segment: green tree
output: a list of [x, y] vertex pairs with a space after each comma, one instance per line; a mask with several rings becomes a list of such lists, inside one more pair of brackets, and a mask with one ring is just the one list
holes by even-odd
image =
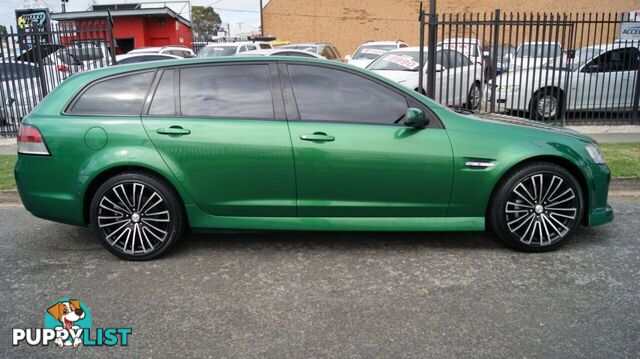
[[194, 33], [194, 37], [198, 40], [206, 40], [211, 39], [212, 36], [215, 36], [221, 25], [221, 20], [219, 14], [211, 7], [193, 5], [192, 8], [192, 29]]
[[5, 34], [7, 34], [7, 29], [5, 25], [0, 25], [0, 35]]

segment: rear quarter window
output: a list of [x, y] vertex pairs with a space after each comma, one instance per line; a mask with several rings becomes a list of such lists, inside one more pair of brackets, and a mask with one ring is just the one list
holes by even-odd
[[73, 114], [100, 115], [140, 115], [144, 101], [146, 95], [154, 75], [153, 71], [120, 76], [105, 79], [91, 84], [81, 91], [66, 113]]

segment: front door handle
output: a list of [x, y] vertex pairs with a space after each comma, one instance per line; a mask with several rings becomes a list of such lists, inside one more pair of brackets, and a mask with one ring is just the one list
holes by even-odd
[[191, 133], [190, 129], [185, 129], [179, 126], [170, 126], [172, 127], [164, 128], [160, 128], [155, 131], [159, 134], [179, 136], [183, 135], [187, 135]]
[[325, 142], [334, 141], [335, 137], [322, 132], [316, 132], [312, 134], [301, 135], [300, 138], [301, 140], [319, 142]]

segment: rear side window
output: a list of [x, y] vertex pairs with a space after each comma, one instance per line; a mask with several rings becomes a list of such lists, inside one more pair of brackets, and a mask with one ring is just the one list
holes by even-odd
[[0, 64], [0, 81], [17, 80], [30, 78], [38, 76], [37, 67], [26, 64], [8, 63]]
[[324, 121], [354, 123], [393, 124], [401, 118], [406, 112], [408, 105], [405, 97], [382, 85], [366, 78], [344, 71], [324, 67], [301, 65], [287, 65], [293, 87], [294, 95], [300, 115], [302, 121]]
[[140, 115], [143, 103], [154, 73], [152, 72], [140, 73], [116, 77], [101, 81], [92, 85], [79, 96], [68, 113], [75, 114], [104, 115]]
[[174, 70], [165, 70], [154, 94], [153, 100], [149, 108], [149, 115], [161, 115], [174, 116], [176, 112], [175, 109], [175, 101]]
[[271, 89], [270, 76], [268, 65], [216, 65], [218, 66], [195, 67], [188, 67], [180, 70], [180, 95], [181, 113], [186, 116], [215, 117], [266, 118], [274, 118], [274, 112]]

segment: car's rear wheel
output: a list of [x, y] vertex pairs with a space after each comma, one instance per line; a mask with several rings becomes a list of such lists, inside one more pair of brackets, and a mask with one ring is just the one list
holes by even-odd
[[584, 201], [580, 184], [572, 174], [561, 166], [551, 163], [531, 163], [516, 170], [500, 183], [494, 192], [491, 205], [487, 214], [488, 222], [495, 233], [509, 246], [518, 250], [531, 251], [546, 251], [554, 249], [563, 243], [574, 231], [578, 226], [582, 217]]
[[115, 176], [107, 180], [98, 188], [93, 197], [90, 206], [90, 226], [104, 246], [117, 256], [129, 260], [148, 260], [159, 256], [170, 248], [179, 238], [182, 232], [184, 224], [184, 214], [181, 202], [176, 192], [168, 185], [155, 177], [142, 173], [123, 173]]

